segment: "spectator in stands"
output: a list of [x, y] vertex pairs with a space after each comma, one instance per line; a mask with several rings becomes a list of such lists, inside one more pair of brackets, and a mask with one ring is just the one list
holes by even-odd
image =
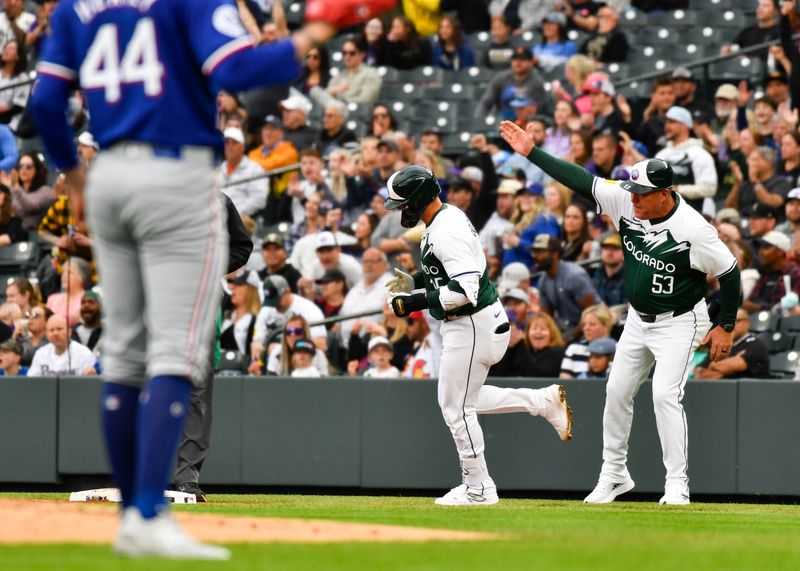
[[12, 170], [10, 175], [0, 171], [0, 183], [4, 184], [10, 188], [14, 213], [22, 219], [23, 227], [27, 230], [33, 230], [37, 228], [48, 207], [54, 198], [54, 190], [46, 184], [47, 180], [47, 170], [41, 157], [35, 153], [24, 153], [20, 156], [16, 171]]
[[577, 109], [572, 102], [565, 100], [561, 100], [556, 103], [553, 118], [553, 126], [546, 128], [546, 137], [544, 149], [554, 155], [563, 158], [569, 153], [570, 147], [570, 137], [573, 130], [579, 127], [579, 119]]
[[[377, 310], [383, 307], [387, 292], [385, 285], [393, 276], [389, 271], [387, 256], [377, 248], [371, 247], [364, 251], [361, 263], [363, 277], [350, 288], [344, 300], [341, 312], [342, 315], [351, 315], [360, 311]], [[345, 344], [349, 343], [351, 332], [355, 325], [355, 320], [341, 321], [341, 335]], [[378, 323], [379, 316], [369, 316], [360, 318], [362, 324], [369, 322]]]
[[513, 232], [514, 226], [510, 219], [514, 211], [515, 201], [517, 192], [523, 189], [522, 184], [516, 180], [504, 178], [497, 189], [496, 206], [490, 217], [480, 230], [479, 235], [480, 240], [486, 254], [489, 265], [496, 270], [500, 267], [503, 255], [502, 244], [502, 237], [506, 234]]
[[[756, 204], [748, 219], [748, 228], [751, 240], [762, 237], [776, 228], [779, 214], [778, 209], [766, 204]], [[757, 249], [756, 244], [753, 244], [754, 250]]]
[[578, 204], [571, 204], [566, 207], [562, 230], [563, 246], [561, 259], [565, 261], [575, 262], [587, 259], [591, 251], [593, 242], [589, 233], [587, 214], [586, 210]]
[[574, 131], [570, 134], [570, 148], [568, 153], [564, 159], [587, 168], [591, 162], [592, 146], [593, 141], [591, 132], [582, 129]]
[[6, 303], [8, 302], [0, 304], [0, 342], [4, 341], [15, 336], [16, 331], [21, 325], [23, 314], [18, 306], [12, 303]]
[[475, 53], [464, 36], [459, 21], [449, 16], [444, 16], [439, 23], [437, 36], [432, 45], [432, 62], [435, 67], [451, 71], [467, 68], [475, 65]]
[[347, 253], [359, 260], [361, 260], [365, 251], [371, 247], [371, 238], [380, 220], [377, 215], [369, 211], [365, 211], [360, 214], [353, 225], [353, 234], [357, 241], [355, 244], [345, 249]]
[[577, 53], [577, 48], [574, 42], [567, 37], [566, 30], [566, 17], [563, 12], [551, 11], [545, 15], [541, 23], [542, 35], [542, 42], [533, 46], [534, 64], [546, 73], [551, 73], [563, 66], [569, 58]]
[[397, 143], [389, 137], [385, 139], [381, 139], [377, 146], [378, 151], [377, 164], [377, 168], [372, 171], [372, 178], [374, 185], [378, 187], [385, 186], [389, 178], [396, 170], [397, 163], [400, 158], [399, 149]]
[[666, 146], [666, 141], [664, 136], [666, 117], [666, 113], [675, 103], [676, 98], [674, 82], [670, 77], [663, 76], [657, 78], [653, 81], [650, 101], [643, 113], [643, 120], [638, 129], [637, 138], [647, 147], [648, 153], [655, 154]]
[[790, 276], [791, 291], [795, 292], [800, 291], [800, 268], [787, 257], [791, 249], [791, 241], [786, 235], [780, 232], [772, 231], [754, 240], [761, 263], [761, 275], [749, 295], [742, 304], [742, 308], [751, 313], [763, 310], [770, 310], [778, 304], [787, 292], [784, 286], [784, 276]]
[[[778, 104], [778, 109], [781, 110], [788, 107], [790, 102], [790, 92], [787, 74], [782, 68], [778, 68], [768, 73], [765, 79], [765, 93]], [[781, 54], [783, 54], [781, 46], [773, 46], [776, 50], [781, 50]]]
[[[372, 137], [379, 139], [385, 135], [389, 135], [395, 132], [398, 128], [398, 122], [388, 106], [378, 103], [373, 108], [368, 133]], [[362, 149], [364, 144], [362, 139]]]
[[311, 98], [324, 108], [332, 100], [339, 100], [346, 103], [371, 104], [376, 100], [380, 91], [382, 80], [376, 69], [364, 64], [365, 53], [363, 45], [357, 39], [351, 38], [343, 43], [342, 52], [345, 66], [338, 75], [330, 80], [327, 87], [315, 86], [310, 91]]
[[800, 133], [793, 130], [784, 134], [781, 140], [781, 160], [776, 170], [777, 175], [787, 178], [791, 184], [797, 184], [800, 177]]
[[313, 195], [319, 195], [322, 200], [330, 203], [329, 208], [343, 209], [346, 197], [338, 197], [333, 194], [326, 181], [323, 171], [324, 165], [320, 151], [315, 148], [307, 148], [302, 150], [300, 157], [301, 168], [299, 177], [295, 172], [290, 178], [287, 191], [282, 198], [280, 209], [290, 211], [288, 218], [292, 220], [293, 224], [297, 224], [302, 221], [305, 214], [305, 203]]
[[348, 143], [353, 143], [357, 141], [355, 134], [345, 126], [347, 118], [347, 109], [344, 103], [340, 101], [332, 101], [325, 107], [322, 122], [322, 128], [316, 135], [313, 145], [321, 151], [324, 158], [328, 158], [333, 150], [339, 147], [343, 147]]
[[70, 328], [80, 322], [80, 311], [82, 299], [87, 287], [91, 284], [91, 270], [88, 262], [82, 258], [72, 257], [62, 266], [61, 281], [61, 292], [50, 295], [47, 300], [47, 306], [55, 315], [68, 316]]
[[617, 135], [610, 133], [602, 133], [595, 136], [592, 141], [592, 163], [588, 169], [592, 173], [599, 177], [610, 179], [612, 178], [612, 173], [618, 164], [617, 147]]
[[256, 316], [259, 312], [261, 305], [259, 291], [261, 280], [256, 272], [250, 271], [240, 271], [232, 278], [227, 279], [230, 290], [230, 300], [231, 308], [224, 313], [220, 329], [221, 332], [219, 342], [222, 350], [235, 351], [250, 357], [251, 345], [254, 333]]
[[[656, 154], [656, 158], [661, 158], [671, 164], [674, 176], [672, 188], [700, 213], [704, 211], [704, 199], [713, 197], [717, 190], [718, 179], [714, 159], [709, 152], [704, 149], [701, 141], [690, 136], [694, 121], [689, 111], [683, 107], [673, 106], [666, 112], [665, 133], [667, 146]], [[710, 214], [714, 214], [713, 209]]]
[[380, 336], [376, 336], [369, 341], [368, 348], [368, 359], [371, 367], [364, 372], [364, 377], [377, 379], [392, 378], [400, 378], [400, 372], [397, 368], [390, 363], [394, 355], [394, 350], [392, 344], [386, 337]]
[[542, 310], [552, 315], [564, 332], [571, 332], [579, 323], [582, 310], [597, 303], [597, 296], [591, 279], [584, 269], [574, 262], [561, 261], [561, 240], [547, 234], [539, 234], [530, 248], [538, 269], [545, 273], [539, 280], [540, 304]]
[[510, 324], [510, 335], [508, 348], [502, 359], [490, 368], [490, 376], [507, 377], [519, 377], [524, 370], [525, 376], [533, 376], [529, 372], [533, 365], [533, 359], [530, 351], [525, 341], [527, 325], [529, 321], [529, 299], [526, 292], [518, 288], [514, 288], [505, 292], [502, 297], [502, 302], [507, 314]]
[[102, 307], [100, 294], [93, 290], [89, 290], [84, 293], [81, 300], [80, 311], [81, 322], [76, 325], [72, 330], [72, 339], [77, 341], [91, 350], [97, 359], [102, 352], [103, 337], [102, 314]]
[[589, 94], [583, 90], [587, 81], [594, 71], [594, 64], [591, 59], [581, 53], [571, 56], [567, 61], [564, 68], [566, 84], [562, 84], [560, 80], [556, 79], [551, 82], [551, 91], [555, 101], [562, 100], [572, 101], [576, 107], [583, 127], [589, 127], [593, 120], [591, 108], [591, 102]]
[[600, 2], [593, 0], [565, 0], [561, 6], [568, 18], [572, 28], [592, 33], [598, 28], [599, 24], [598, 14], [600, 9], [607, 4]]
[[17, 164], [19, 157], [19, 152], [14, 134], [8, 126], [0, 124], [0, 182], [10, 187], [8, 188], [13, 188], [10, 184], [12, 179], [5, 174], [11, 172]]
[[747, 311], [740, 308], [737, 313], [735, 326], [733, 332], [733, 345], [727, 357], [717, 361], [711, 361], [708, 357], [695, 369], [694, 378], [713, 380], [727, 378], [769, 378], [770, 374], [769, 359], [769, 348], [763, 340], [754, 334], [749, 332], [749, 317]]
[[46, 336], [46, 329], [47, 321], [53, 314], [51, 310], [47, 309], [44, 305], [39, 304], [32, 307], [29, 311], [25, 313], [28, 323], [21, 331], [19, 339], [22, 349], [22, 366], [30, 366], [36, 351], [48, 343]]
[[540, 74], [534, 69], [532, 55], [529, 49], [523, 46], [519, 46], [514, 49], [511, 59], [511, 69], [507, 71], [501, 71], [492, 78], [476, 110], [476, 117], [485, 117], [493, 113], [499, 113], [508, 118], [512, 118], [514, 114], [508, 105], [516, 92], [522, 92], [536, 101], [541, 112], [549, 112], [550, 100], [544, 88], [544, 81]]
[[543, 187], [537, 183], [518, 191], [517, 199], [511, 221], [514, 226], [514, 230], [502, 236], [504, 251], [503, 266], [516, 262], [521, 262], [527, 266], [531, 267], [534, 257], [530, 251], [530, 247], [539, 235], [550, 236], [556, 239], [560, 234], [561, 230], [555, 218], [544, 208]]
[[529, 267], [522, 263], [518, 262], [514, 262], [503, 267], [501, 274], [497, 281], [497, 291], [501, 296], [512, 289], [518, 288], [523, 290], [528, 294], [530, 301], [529, 305], [534, 306], [536, 299], [532, 294], [531, 281], [531, 275]]
[[[314, 281], [322, 278], [326, 271], [337, 269], [344, 274], [348, 288], [352, 287], [363, 278], [361, 266], [357, 260], [350, 255], [342, 253], [341, 247], [333, 233], [327, 230], [319, 233], [316, 240], [316, 261], [298, 282], [298, 288], [301, 293], [312, 290]], [[305, 296], [311, 298], [311, 294]]]
[[312, 109], [312, 104], [310, 100], [304, 96], [296, 92], [292, 93], [290, 91], [290, 96], [279, 103], [279, 107], [282, 112], [282, 118], [285, 139], [291, 143], [296, 149], [301, 150], [311, 147], [318, 136], [319, 131], [313, 128], [308, 125], [308, 115]]
[[12, 39], [24, 43], [28, 33], [33, 30], [37, 18], [31, 13], [24, 11], [25, 5], [24, 0], [5, 0], [3, 6], [2, 12], [0, 12], [0, 45], [4, 45]]
[[84, 131], [78, 136], [77, 141], [78, 154], [86, 167], [89, 168], [99, 152], [99, 145], [95, 140], [90, 131]]
[[[25, 50], [17, 39], [7, 41], [2, 50], [0, 77], [0, 87], [4, 87], [27, 79], [27, 56]], [[14, 88], [8, 88], [0, 92], [0, 123], [7, 124], [12, 130], [16, 131], [29, 97], [31, 85], [21, 85]]]
[[218, 170], [218, 183], [221, 190], [230, 198], [241, 215], [247, 215], [251, 216], [265, 208], [267, 199], [267, 180], [263, 178], [259, 180], [247, 180], [264, 175], [264, 169], [258, 164], [245, 155], [245, 137], [241, 129], [233, 127], [228, 127], [223, 132], [225, 146], [224, 151], [225, 158]]
[[530, 365], [524, 369], [526, 376], [549, 378], [555, 378], [559, 376], [565, 349], [565, 343], [560, 330], [551, 316], [543, 312], [538, 312], [530, 317], [527, 323], [524, 340], [530, 355]]
[[16, 277], [9, 281], [6, 287], [5, 293], [7, 302], [16, 304], [24, 314], [28, 313], [33, 307], [41, 303], [41, 299], [39, 293], [32, 283], [26, 277]]
[[386, 42], [386, 38], [383, 21], [379, 18], [373, 18], [366, 23], [361, 34], [361, 41], [365, 48], [365, 63], [370, 66], [379, 66], [382, 59], [384, 47]]
[[610, 80], [595, 76], [589, 78], [583, 89], [590, 94], [591, 110], [594, 117], [593, 126], [594, 134], [610, 132], [616, 135], [619, 131], [629, 131], [630, 127], [623, 114], [617, 106], [614, 100], [616, 91]]
[[625, 33], [618, 28], [619, 16], [615, 9], [609, 6], [603, 6], [597, 13], [598, 24], [595, 32], [580, 46], [580, 53], [584, 54], [599, 63], [606, 64], [612, 62], [623, 62], [627, 60], [629, 45]]
[[608, 235], [601, 240], [601, 266], [594, 271], [593, 282], [600, 301], [610, 307], [627, 304], [628, 298], [625, 288], [624, 254], [622, 248], [621, 238], [618, 234], [614, 233]]
[[588, 346], [594, 340], [610, 336], [612, 325], [612, 316], [607, 307], [600, 305], [594, 305], [583, 310], [580, 321], [580, 328], [581, 338], [567, 346], [561, 366], [560, 378], [576, 378], [582, 373], [588, 370], [589, 351]]
[[369, 207], [373, 192], [364, 178], [357, 175], [358, 169], [352, 152], [341, 148], [337, 148], [330, 153], [328, 160], [328, 174], [326, 181], [333, 195], [340, 201], [344, 201], [345, 207], [343, 214], [343, 224], [350, 224]]
[[[463, 178], [458, 178], [451, 183], [447, 192], [447, 204], [454, 206], [466, 214], [469, 213], [474, 197], [471, 183]], [[473, 226], [475, 225], [473, 220]]]
[[326, 46], [314, 46], [306, 55], [305, 62], [300, 77], [294, 82], [294, 87], [304, 95], [309, 96], [312, 89], [316, 87], [322, 89], [326, 88], [331, 78], [330, 69], [330, 56]]
[[51, 31], [51, 27], [50, 23], [53, 12], [57, 6], [58, 0], [42, 0], [39, 4], [35, 23], [25, 36], [25, 44], [31, 53], [37, 55], [41, 52], [41, 45], [43, 38], [49, 35]]
[[[743, 28], [736, 36], [731, 44], [722, 45], [721, 54], [728, 54], [739, 49], [755, 45], [779, 38], [780, 34], [779, 25], [779, 16], [777, 6], [774, 0], [758, 0], [756, 10], [756, 23]], [[764, 49], [754, 54], [763, 58], [767, 58], [768, 50]]]
[[[284, 140], [284, 133], [281, 119], [274, 115], [267, 115], [264, 119], [261, 129], [261, 145], [249, 152], [248, 158], [259, 165], [265, 171], [270, 171], [278, 168], [296, 164], [299, 160], [298, 150], [288, 141]], [[277, 198], [286, 190], [291, 173], [286, 173], [272, 177], [271, 194]]]
[[91, 350], [78, 342], [71, 339], [71, 330], [63, 314], [54, 314], [47, 321], [46, 333], [48, 344], [36, 351], [29, 369], [29, 376], [33, 377], [83, 375], [96, 375], [95, 366], [96, 359]]
[[[321, 277], [317, 278], [314, 282], [319, 289], [319, 293], [314, 300], [317, 305], [322, 311], [325, 318], [336, 316], [340, 314], [345, 297], [348, 293], [348, 289], [345, 276], [342, 271], [336, 268], [331, 268], [326, 270]], [[330, 330], [335, 324], [326, 324], [326, 328]]]
[[777, 144], [772, 135], [777, 123], [779, 119], [777, 102], [767, 95], [763, 95], [755, 100], [753, 113], [755, 120], [754, 128], [757, 133], [764, 137], [764, 144], [773, 148], [777, 148]]
[[508, 22], [516, 34], [524, 30], [535, 30], [541, 25], [546, 15], [552, 11], [556, 4], [555, 0], [491, 0], [489, 3], [489, 13], [493, 16], [503, 16]]
[[607, 378], [616, 348], [616, 344], [615, 340], [609, 337], [602, 337], [589, 343], [587, 348], [589, 353], [588, 364], [587, 370], [577, 375], [577, 378], [587, 379], [594, 378]]
[[[793, 258], [798, 259], [797, 253], [798, 243], [798, 238], [800, 238], [800, 188], [793, 188], [787, 195], [785, 206], [785, 221], [777, 226], [775, 230], [783, 233], [789, 237], [792, 241], [792, 248]], [[12, 301], [9, 296], [7, 300]]]
[[259, 277], [262, 281], [273, 275], [280, 275], [286, 280], [292, 292], [297, 293], [297, 283], [301, 276], [299, 271], [286, 261], [288, 256], [284, 238], [281, 234], [273, 233], [269, 233], [264, 237], [262, 245], [262, 253], [263, 259], [266, 265], [265, 269], [259, 272]]
[[296, 340], [290, 352], [292, 368], [291, 377], [296, 378], [316, 378], [324, 375], [313, 363], [317, 350], [311, 340], [303, 338]]
[[710, 117], [714, 117], [714, 106], [707, 101], [696, 98], [696, 91], [697, 85], [691, 70], [685, 67], [677, 67], [673, 71], [671, 76], [676, 100], [674, 104], [687, 109], [692, 113], [699, 110], [703, 112]]
[[412, 348], [401, 374], [402, 378], [411, 378], [415, 379], [436, 377], [437, 373], [433, 351], [436, 343], [431, 339], [432, 333], [422, 311], [415, 311], [406, 318], [407, 322], [406, 334], [412, 344]]
[[14, 215], [12, 208], [12, 201], [10, 191], [8, 187], [0, 183], [0, 247], [5, 247], [17, 242], [21, 242], [27, 240], [28, 235], [22, 226], [22, 220], [18, 217]]
[[752, 150], [747, 157], [748, 175], [748, 180], [744, 181], [742, 173], [737, 164], [732, 165], [735, 181], [725, 201], [725, 206], [737, 208], [743, 216], [749, 216], [757, 203], [763, 203], [777, 208], [781, 207], [792, 185], [787, 179], [774, 174], [775, 152], [767, 146], [759, 146]]
[[545, 206], [549, 212], [553, 215], [560, 226], [563, 226], [564, 216], [566, 209], [569, 204], [573, 193], [569, 188], [552, 180], [545, 188]]
[[312, 365], [322, 376], [327, 376], [328, 370], [328, 361], [324, 351], [320, 349], [317, 339], [312, 338], [316, 329], [325, 330], [324, 326], [310, 327], [307, 319], [297, 314], [290, 315], [282, 329], [282, 336], [280, 344], [275, 344], [269, 352], [265, 374], [284, 376], [290, 376], [295, 369], [291, 356], [291, 349], [299, 339], [311, 340], [316, 347], [316, 351], [311, 360]]
[[504, 16], [500, 15], [494, 15], [491, 17], [490, 32], [491, 39], [485, 55], [483, 64], [487, 67], [494, 70], [504, 70], [510, 68], [511, 57], [514, 51], [514, 47], [511, 41], [512, 33], [512, 28]]
[[[515, 153], [510, 156], [497, 170], [498, 174], [508, 176], [518, 171], [523, 172], [527, 184], [537, 184], [542, 185], [550, 180], [549, 176], [540, 168], [527, 160], [527, 158]], [[537, 116], [524, 125], [526, 131], [533, 139], [536, 146], [544, 146], [547, 139], [547, 123], [543, 117]]]
[[[402, 70], [408, 70], [427, 65], [431, 65], [432, 59], [431, 47], [427, 40], [421, 36], [431, 35], [416, 30], [411, 20], [407, 16], [400, 15], [393, 17], [390, 29], [387, 35], [382, 58], [380, 64]], [[430, 33], [436, 33], [438, 24], [438, 18]]]
[[443, 135], [439, 132], [432, 129], [424, 129], [420, 135], [420, 149], [428, 150], [434, 154], [435, 161], [439, 162], [446, 176], [455, 165], [451, 160], [443, 155], [445, 149]]
[[27, 376], [28, 368], [21, 365], [21, 348], [15, 339], [8, 339], [0, 344], [0, 375], [5, 376]]
[[384, 296], [382, 316], [361, 318], [351, 321], [342, 321], [343, 331], [345, 325], [352, 324], [347, 330], [351, 332], [348, 342], [348, 364], [347, 368], [349, 372], [361, 370], [367, 367], [368, 343], [371, 338], [382, 336], [388, 338], [393, 345], [394, 355], [391, 360], [391, 364], [402, 371], [405, 367], [407, 359], [414, 349], [412, 341], [407, 334], [407, 328], [410, 318], [403, 319], [394, 315], [390, 305], [386, 304]]

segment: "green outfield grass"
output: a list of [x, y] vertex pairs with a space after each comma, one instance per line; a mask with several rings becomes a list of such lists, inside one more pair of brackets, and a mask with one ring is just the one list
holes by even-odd
[[[476, 570], [507, 571], [513, 569], [538, 570], [576, 570], [605, 569], [619, 571], [659, 570], [678, 571], [747, 569], [800, 570], [800, 507], [787, 505], [755, 505], [698, 503], [682, 508], [664, 508], [654, 503], [622, 502], [600, 507], [588, 507], [577, 501], [503, 500], [496, 506], [481, 508], [434, 508], [431, 498], [310, 496], [292, 495], [211, 495], [209, 504], [178, 507], [182, 511], [249, 516], [294, 517], [496, 532], [508, 539], [478, 542], [432, 542], [424, 544], [363, 544], [301, 545], [291, 544], [233, 545], [234, 559], [229, 562], [172, 562], [159, 560], [129, 561], [113, 555], [107, 546], [46, 545], [29, 546], [0, 546], [0, 568], [6, 571], [46, 569], [50, 570], [103, 571], [112, 569], [161, 570], [183, 569], [302, 570]], [[0, 497], [48, 499], [65, 499], [65, 494], [0, 494]]]

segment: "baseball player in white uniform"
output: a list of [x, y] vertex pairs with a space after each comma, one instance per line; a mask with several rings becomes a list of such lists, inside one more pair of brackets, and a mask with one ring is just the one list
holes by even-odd
[[463, 212], [440, 201], [440, 186], [430, 170], [418, 165], [410, 165], [393, 174], [387, 182], [388, 197], [385, 201], [385, 208], [402, 210], [402, 226], [412, 228], [422, 219], [426, 226], [421, 243], [421, 260], [422, 270], [413, 277], [400, 271], [386, 286], [392, 294], [389, 300], [395, 314], [403, 318], [415, 311], [428, 309], [433, 317], [441, 321], [442, 348], [438, 384], [438, 401], [459, 453], [462, 472], [462, 483], [434, 502], [438, 505], [467, 506], [495, 504], [499, 501], [496, 487], [489, 473], [484, 456], [484, 439], [476, 414], [523, 412], [547, 418], [564, 442], [571, 438], [572, 418], [562, 385], [552, 385], [544, 389], [505, 389], [484, 385], [489, 368], [501, 359], [508, 347], [511, 327], [494, 286], [487, 276], [487, 264], [477, 232]]
[[[631, 306], [622, 336], [619, 341], [608, 381], [603, 423], [604, 444], [603, 463], [598, 484], [584, 500], [588, 503], [608, 503], [635, 486], [626, 466], [628, 445], [633, 413], [633, 399], [655, 363], [652, 386], [655, 412], [666, 472], [665, 492], [659, 503], [669, 505], [685, 505], [689, 503], [687, 420], [682, 405], [691, 356], [700, 344], [710, 344], [710, 356], [714, 360], [729, 356], [740, 288], [740, 278], [735, 258], [720, 240], [715, 229], [672, 188], [673, 172], [669, 164], [661, 159], [647, 159], [634, 165], [629, 181], [614, 181], [594, 177], [583, 168], [556, 158], [537, 148], [524, 130], [505, 120], [500, 127], [502, 136], [512, 147], [561, 183], [598, 203], [597, 212], [608, 216], [621, 235], [625, 259], [626, 288]], [[721, 309], [719, 326], [711, 328], [704, 298], [707, 290], [706, 273], [718, 277], [721, 289]]]

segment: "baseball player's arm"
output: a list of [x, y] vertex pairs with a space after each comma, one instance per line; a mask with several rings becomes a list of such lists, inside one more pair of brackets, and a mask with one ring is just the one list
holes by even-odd
[[[719, 277], [721, 306], [719, 320], [720, 325], [735, 324], [741, 287], [739, 267], [734, 263], [731, 269]], [[728, 356], [733, 343], [733, 332], [727, 333], [719, 324], [710, 330], [700, 346], [710, 345], [709, 356], [711, 361], [715, 362]]]
[[248, 261], [253, 249], [253, 243], [243, 224], [241, 217], [232, 201], [228, 196], [223, 194], [226, 206], [227, 216], [227, 228], [229, 236], [229, 258], [228, 262], [227, 273], [233, 272], [244, 266]]

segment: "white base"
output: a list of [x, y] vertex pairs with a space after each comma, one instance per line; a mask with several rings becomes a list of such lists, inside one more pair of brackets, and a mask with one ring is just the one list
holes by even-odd
[[[89, 501], [112, 502], [121, 503], [121, 496], [118, 488], [103, 488], [80, 491], [70, 493], [69, 502], [84, 502]], [[183, 504], [197, 504], [196, 495], [170, 490], [165, 490], [164, 495], [166, 501], [170, 503]]]

